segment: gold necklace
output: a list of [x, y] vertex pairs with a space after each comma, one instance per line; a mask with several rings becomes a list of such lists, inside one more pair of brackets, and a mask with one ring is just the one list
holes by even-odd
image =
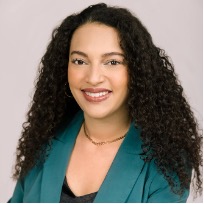
[[110, 141], [98, 142], [94, 141], [88, 134], [86, 130], [85, 123], [84, 121], [84, 124], [83, 124], [85, 136], [90, 140], [88, 141], [91, 141], [94, 145], [99, 146], [112, 143], [122, 139], [126, 136], [127, 132], [126, 134], [122, 136], [117, 138]]

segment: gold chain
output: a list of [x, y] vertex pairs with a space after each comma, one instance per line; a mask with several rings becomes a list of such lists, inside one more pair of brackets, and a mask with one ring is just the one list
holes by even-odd
[[124, 135], [120, 137], [110, 141], [98, 142], [94, 141], [88, 134], [86, 130], [85, 123], [85, 121], [83, 125], [84, 127], [84, 131], [85, 135], [94, 145], [99, 146], [112, 143], [122, 139], [126, 136], [127, 133]]

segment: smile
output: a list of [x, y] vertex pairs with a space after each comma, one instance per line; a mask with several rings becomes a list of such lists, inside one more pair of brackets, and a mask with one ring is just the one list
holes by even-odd
[[83, 92], [87, 95], [93, 97], [97, 97], [104, 96], [110, 92], [107, 91], [102, 92], [95, 93], [89, 92]]
[[97, 103], [100, 102], [107, 100], [110, 96], [112, 92], [112, 91], [106, 89], [100, 88], [85, 88], [87, 89], [83, 89], [82, 92], [85, 99], [89, 102]]

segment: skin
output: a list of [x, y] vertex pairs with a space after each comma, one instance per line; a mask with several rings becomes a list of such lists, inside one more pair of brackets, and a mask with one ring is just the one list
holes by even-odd
[[[68, 82], [72, 93], [75, 99], [83, 111], [86, 125], [87, 132], [95, 142], [106, 141], [110, 141], [121, 136], [125, 135], [128, 130], [130, 124], [130, 120], [128, 114], [127, 102], [128, 88], [128, 75], [127, 66], [125, 62], [124, 55], [119, 43], [119, 37], [117, 32], [114, 28], [98, 23], [88, 23], [78, 28], [74, 33], [71, 41], [69, 57], [68, 72]], [[79, 196], [98, 191], [123, 140], [101, 146], [94, 146], [85, 136], [83, 128], [81, 128], [76, 141], [67, 170], [66, 176], [69, 185], [75, 195]], [[98, 96], [98, 92], [103, 92], [102, 96]], [[94, 93], [97, 97], [93, 97]]]

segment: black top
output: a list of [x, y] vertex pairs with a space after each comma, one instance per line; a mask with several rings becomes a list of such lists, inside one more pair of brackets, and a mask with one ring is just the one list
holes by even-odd
[[81, 196], [78, 196], [78, 197], [74, 195], [74, 194], [69, 187], [67, 183], [66, 176], [63, 183], [62, 190], [60, 199], [60, 203], [93, 203], [94, 200], [97, 194], [97, 192]]

